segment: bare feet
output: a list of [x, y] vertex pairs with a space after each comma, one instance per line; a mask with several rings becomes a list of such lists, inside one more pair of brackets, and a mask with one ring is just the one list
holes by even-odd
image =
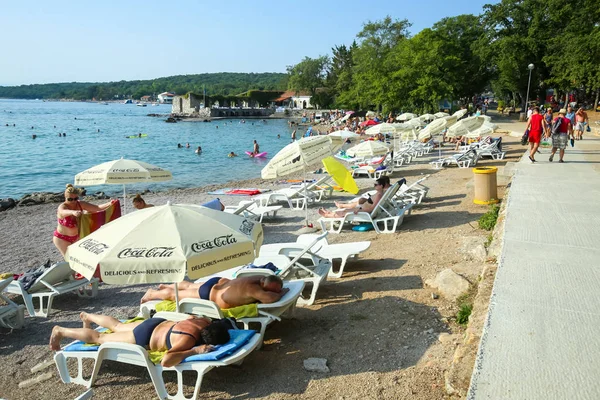
[[49, 343], [51, 350], [56, 351], [60, 350], [60, 342], [62, 338], [61, 328], [58, 326], [54, 326], [52, 332]]
[[156, 291], [152, 289], [148, 289], [148, 290], [142, 298], [141, 297], [140, 303], [144, 303], [150, 301], [154, 299], [153, 295]]
[[327, 211], [325, 209], [321, 208], [319, 208], [318, 212], [321, 216], [326, 217], [327, 215]]
[[80, 315], [80, 319], [82, 320], [83, 324], [83, 328], [86, 328], [91, 329], [91, 322], [88, 317], [88, 313], [84, 312], [81, 312]]
[[342, 202], [336, 201], [334, 202], [337, 208], [343, 208], [345, 204]]
[[171, 286], [168, 284], [159, 284], [158, 288], [160, 289], [158, 290], [168, 288]]

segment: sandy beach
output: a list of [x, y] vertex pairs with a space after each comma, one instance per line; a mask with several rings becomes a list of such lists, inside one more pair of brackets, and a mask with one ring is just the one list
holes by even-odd
[[[439, 272], [450, 267], [476, 285], [486, 260], [476, 259], [464, 249], [466, 243], [484, 243], [489, 233], [478, 228], [477, 220], [489, 207], [473, 204], [473, 189], [466, 185], [474, 177], [471, 169], [447, 168], [437, 171], [427, 163], [438, 156], [436, 149], [431, 155], [421, 157], [393, 173], [392, 181], [405, 177], [409, 183], [425, 175], [431, 175], [425, 182], [430, 189], [427, 199], [407, 217], [396, 233], [389, 235], [345, 230], [339, 235], [329, 235], [330, 242], [372, 241], [371, 248], [356, 261], [349, 263], [342, 278], [328, 280], [320, 290], [313, 306], [298, 308], [294, 317], [272, 325], [266, 332], [264, 347], [248, 356], [241, 366], [215, 369], [205, 376], [199, 398], [224, 399], [449, 399], [443, 378], [450, 365], [465, 328], [455, 322], [457, 304], [442, 297], [433, 299], [435, 291], [424, 283]], [[83, 386], [62, 384], [54, 365], [41, 372], [52, 372], [52, 378], [20, 390], [17, 384], [42, 373], [32, 374], [30, 368], [53, 357], [53, 353], [47, 345], [53, 325], [81, 327], [80, 311], [108, 314], [121, 318], [133, 317], [139, 312], [139, 300], [149, 286], [101, 285], [97, 298], [81, 299], [74, 294], [59, 296], [54, 301], [54, 312], [47, 319], [26, 317], [26, 326], [20, 330], [0, 329], [0, 361], [4, 367], [0, 379], [0, 397], [7, 399], [73, 399], [85, 391]], [[51, 241], [58, 203], [16, 208], [0, 213], [0, 229], [3, 245], [0, 254], [0, 272], [20, 273], [47, 260], [57, 261], [61, 258]], [[145, 399], [158, 397], [145, 369], [107, 361], [103, 364], [94, 389], [95, 399]], [[207, 191], [227, 187], [253, 187], [276, 189], [285, 186], [269, 181], [255, 179], [200, 188], [173, 190], [143, 195], [148, 203], [159, 205], [167, 202], [199, 204], [219, 196], [225, 205], [236, 204], [245, 197], [209, 195]], [[296, 231], [303, 225], [304, 212], [283, 208], [276, 217], [264, 220], [265, 243], [296, 241]], [[487, 159], [480, 161], [482, 166], [501, 166], [520, 157], [526, 149], [518, 144], [518, 138], [496, 133], [502, 137], [506, 159], [496, 161]], [[306, 372], [302, 361], [310, 357], [326, 358], [331, 372], [324, 374]], [[309, 221], [316, 223], [318, 207], [332, 208], [334, 200], [352, 198], [350, 194], [333, 192], [335, 196], [309, 208]], [[505, 118], [493, 118], [502, 131], [522, 131], [523, 125]], [[372, 179], [356, 179], [362, 191], [372, 187]], [[450, 145], [445, 145], [444, 154], [453, 154]], [[499, 186], [499, 197], [504, 196], [504, 188]]]

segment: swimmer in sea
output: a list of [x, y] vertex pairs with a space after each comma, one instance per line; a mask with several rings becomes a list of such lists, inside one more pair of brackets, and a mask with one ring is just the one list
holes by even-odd
[[233, 153], [235, 152], [230, 152], [228, 155], [228, 157], [232, 158], [233, 157], [237, 157], [237, 154]]
[[188, 142], [186, 145], [186, 148], [190, 148], [190, 144]]
[[179, 142], [177, 146], [178, 148], [182, 148], [183, 147]]
[[[142, 137], [142, 133], [139, 133], [138, 136], [140, 139]], [[98, 129], [98, 131], [99, 131], [99, 130]]]
[[278, 134], [277, 137], [277, 139], [280, 139], [280, 134]]
[[202, 152], [201, 146], [198, 146], [196, 150], [195, 151], [196, 154], [201, 154]]

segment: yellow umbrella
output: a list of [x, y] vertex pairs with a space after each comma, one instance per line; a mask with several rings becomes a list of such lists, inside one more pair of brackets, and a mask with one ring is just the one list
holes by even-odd
[[354, 194], [358, 194], [359, 189], [349, 170], [347, 170], [345, 166], [334, 158], [330, 156], [322, 160], [322, 162], [327, 172], [339, 186], [347, 192]]

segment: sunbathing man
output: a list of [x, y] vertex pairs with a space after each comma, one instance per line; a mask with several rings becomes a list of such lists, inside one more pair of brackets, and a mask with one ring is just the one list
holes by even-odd
[[[265, 304], [273, 303], [279, 300], [289, 289], [283, 287], [283, 281], [277, 276], [272, 275], [268, 276], [254, 276], [242, 277], [231, 280], [226, 278], [214, 277], [205, 282], [199, 283], [194, 283], [185, 281], [178, 284], [178, 294], [179, 298], [191, 298], [209, 300], [213, 301], [222, 309], [226, 309], [258, 302]], [[174, 285], [168, 285], [164, 284], [159, 286], [159, 290], [149, 289], [140, 301], [143, 303], [152, 300], [175, 300], [175, 292]]]
[[[231, 327], [230, 323], [224, 320], [212, 322], [210, 319], [193, 317], [179, 322], [171, 321], [161, 318], [151, 318], [143, 321], [128, 323], [122, 323], [113, 317], [97, 314], [90, 314], [83, 312], [79, 315], [83, 323], [83, 328], [70, 328], [55, 326], [52, 331], [50, 342], [50, 348], [56, 351], [60, 350], [60, 341], [64, 338], [80, 340], [86, 343], [97, 343], [101, 344], [112, 342], [135, 344], [142, 346], [152, 351], [167, 351], [161, 362], [161, 366], [168, 367], [176, 365], [188, 356], [205, 353], [212, 351], [214, 345], [227, 343], [230, 339], [228, 331]], [[91, 327], [92, 322], [110, 330], [114, 333], [101, 333]]]
[[384, 193], [390, 186], [390, 182], [389, 177], [384, 176], [377, 179], [374, 185], [377, 193], [372, 197], [370, 202], [366, 198], [361, 204], [361, 199], [355, 202], [352, 202], [344, 205], [336, 202], [336, 206], [342, 209], [334, 211], [328, 211], [322, 208], [318, 211], [320, 215], [326, 218], [340, 218], [352, 211], [355, 215], [359, 212], [365, 212], [369, 213], [373, 211], [381, 199]]

